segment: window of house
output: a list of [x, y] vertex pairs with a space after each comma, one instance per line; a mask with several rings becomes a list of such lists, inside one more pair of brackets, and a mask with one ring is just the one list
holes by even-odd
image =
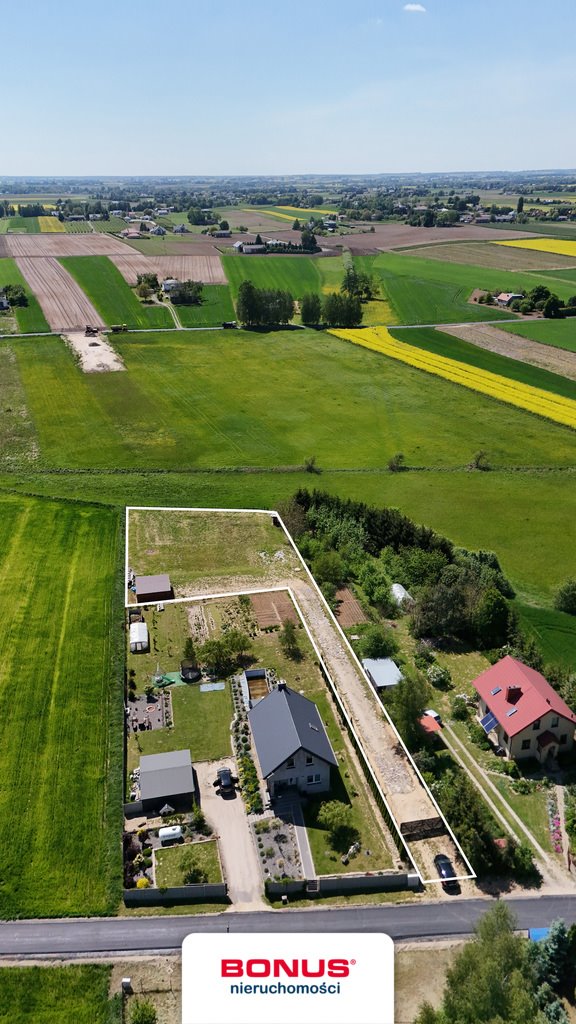
[[288, 768], [294, 768], [295, 766], [295, 761], [293, 757], [290, 757], [285, 763], [285, 767]]
[[310, 755], [306, 755], [306, 765], [309, 766], [314, 764], [314, 758]]
[[559, 743], [561, 744], [565, 744], [567, 741], [567, 734], [562, 734], [560, 737]]
[[533, 724], [533, 730], [536, 730], [540, 728], [540, 719], [537, 719]]
[[319, 784], [321, 780], [321, 777], [319, 773], [307, 776], [307, 784], [310, 785]]
[[551, 722], [551, 728], [558, 727], [559, 721], [559, 717], [557, 716], [553, 718]]
[[527, 739], [522, 742], [522, 750], [529, 750], [531, 746], [531, 739]]

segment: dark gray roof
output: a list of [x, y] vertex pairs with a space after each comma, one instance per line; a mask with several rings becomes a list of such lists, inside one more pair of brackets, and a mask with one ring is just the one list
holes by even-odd
[[136, 591], [136, 595], [144, 594], [165, 593], [172, 590], [170, 579], [168, 573], [148, 576], [137, 576], [135, 581]]
[[142, 800], [163, 799], [172, 796], [194, 792], [194, 784], [190, 750], [180, 750], [157, 754], [140, 756], [140, 787]]
[[337, 762], [316, 706], [313, 702], [287, 687], [282, 689], [274, 689], [254, 706], [249, 713], [249, 719], [262, 773], [265, 779], [288, 758], [301, 749], [320, 758], [330, 764], [336, 766]]

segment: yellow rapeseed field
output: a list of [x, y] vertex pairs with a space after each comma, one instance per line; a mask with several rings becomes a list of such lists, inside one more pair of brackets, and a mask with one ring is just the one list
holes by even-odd
[[38, 221], [41, 232], [46, 232], [50, 233], [59, 232], [65, 232], [65, 226], [59, 221], [57, 217], [47, 216], [39, 216]]
[[576, 258], [576, 241], [546, 238], [533, 238], [508, 241], [500, 241], [493, 243], [499, 245], [551, 253]]
[[576, 429], [576, 401], [552, 393], [413, 346], [396, 340], [384, 326], [360, 329], [335, 329], [330, 332], [338, 337], [373, 350], [417, 368], [486, 395]]

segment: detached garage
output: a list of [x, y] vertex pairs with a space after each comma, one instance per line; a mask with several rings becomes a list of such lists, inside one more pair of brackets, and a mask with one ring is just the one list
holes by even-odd
[[145, 814], [158, 814], [167, 802], [176, 810], [183, 811], [191, 809], [195, 796], [195, 783], [190, 750], [180, 750], [157, 754], [140, 756], [140, 780], [141, 800]]
[[149, 603], [160, 602], [173, 599], [174, 594], [168, 573], [149, 576], [136, 576], [135, 583], [135, 587], [136, 599], [138, 603]]
[[149, 650], [149, 636], [147, 624], [143, 621], [137, 621], [130, 624], [130, 653], [144, 652]]

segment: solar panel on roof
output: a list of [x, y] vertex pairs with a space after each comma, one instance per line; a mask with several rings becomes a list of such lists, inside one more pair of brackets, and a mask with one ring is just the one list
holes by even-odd
[[507, 710], [506, 716], [509, 717], [510, 717], [516, 713], [518, 709], [515, 707], [508, 711]]
[[491, 695], [495, 695], [501, 692], [502, 688], [499, 686], [497, 686], [490, 691], [491, 693]]
[[480, 724], [486, 733], [487, 735], [497, 724], [497, 718], [492, 712], [488, 712], [481, 720]]

